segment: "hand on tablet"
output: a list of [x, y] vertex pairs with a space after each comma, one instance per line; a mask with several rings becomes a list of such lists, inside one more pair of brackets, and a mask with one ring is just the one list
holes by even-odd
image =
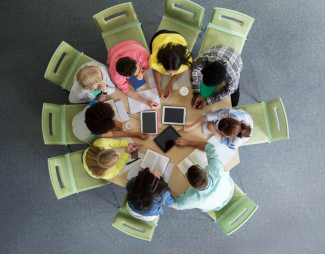
[[176, 141], [175, 145], [178, 147], [183, 147], [187, 145], [188, 141], [187, 139], [183, 137], [179, 137]]
[[150, 101], [147, 101], [147, 105], [152, 109], [154, 109], [158, 108], [159, 104], [159, 103], [154, 102]]
[[147, 133], [141, 132], [139, 132], [135, 135], [140, 139], [145, 140], [149, 138], [149, 135]]
[[130, 153], [135, 151], [139, 149], [139, 148], [143, 146], [143, 144], [131, 143], [130, 142], [126, 150], [126, 153], [130, 154]]

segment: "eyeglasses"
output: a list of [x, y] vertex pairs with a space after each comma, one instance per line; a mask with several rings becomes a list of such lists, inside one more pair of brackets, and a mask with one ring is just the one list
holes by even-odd
[[[196, 166], [202, 170], [204, 173], [205, 171], [200, 167], [201, 166], [197, 164], [194, 166]], [[185, 175], [188, 179], [188, 170]]]

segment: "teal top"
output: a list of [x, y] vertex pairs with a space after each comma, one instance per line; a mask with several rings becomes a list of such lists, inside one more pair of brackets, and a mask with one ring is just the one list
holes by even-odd
[[214, 95], [215, 89], [216, 91], [217, 86], [210, 86], [212, 87], [207, 86], [202, 82], [200, 86], [200, 93], [202, 97], [207, 98], [211, 96], [213, 93]]
[[229, 172], [225, 172], [222, 164], [218, 158], [217, 149], [211, 144], [207, 144], [205, 147], [205, 151], [207, 155], [208, 161], [208, 166], [206, 166], [204, 170], [208, 175], [208, 185], [205, 189], [200, 191], [190, 186], [184, 195], [182, 194], [178, 196], [175, 203], [177, 207], [181, 210], [186, 209], [198, 208], [205, 212], [213, 210], [217, 211], [224, 207], [231, 199], [233, 195], [234, 189], [234, 185], [233, 181], [229, 175]]

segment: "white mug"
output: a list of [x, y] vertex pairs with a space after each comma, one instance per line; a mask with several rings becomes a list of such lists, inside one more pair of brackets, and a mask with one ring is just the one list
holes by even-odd
[[187, 95], [189, 91], [187, 87], [181, 87], [179, 91], [180, 95], [185, 96]]
[[125, 125], [126, 129], [132, 129], [133, 125], [131, 122], [127, 122]]

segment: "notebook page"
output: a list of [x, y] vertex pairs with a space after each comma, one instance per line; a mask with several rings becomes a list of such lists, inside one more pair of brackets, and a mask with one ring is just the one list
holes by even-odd
[[147, 167], [151, 170], [153, 169], [156, 162], [157, 157], [158, 159], [159, 154], [148, 149], [146, 154], [141, 165], [141, 168], [145, 168]]
[[123, 100], [118, 100], [120, 101], [115, 102], [116, 107], [120, 117], [120, 121], [123, 122], [127, 121], [128, 119], [129, 121], [129, 118], [127, 114], [126, 110], [122, 101]]
[[188, 157], [191, 162], [196, 165], [197, 163], [203, 170], [208, 164], [208, 163], [206, 155], [204, 153], [197, 149], [195, 149]]
[[[206, 123], [203, 123], [203, 131], [204, 135], [209, 135], [214, 133], [210, 131], [207, 127], [208, 122], [204, 122]], [[207, 113], [202, 113], [202, 117], [203, 116]]]
[[[131, 115], [132, 114], [143, 111], [150, 110], [152, 109], [147, 105], [143, 103], [132, 98], [128, 97], [128, 101], [130, 110]], [[159, 103], [158, 109], [159, 107], [160, 109], [161, 105], [160, 100], [158, 92], [156, 88], [151, 89], [146, 90], [138, 92], [137, 92], [141, 97], [147, 100]]]
[[170, 178], [171, 173], [174, 166], [174, 165], [173, 163], [169, 163], [167, 167], [163, 176], [164, 179], [166, 183], [168, 183]]
[[193, 165], [195, 165], [187, 158], [186, 158], [181, 162], [177, 165], [177, 166], [181, 172], [185, 175], [187, 172], [190, 166], [191, 167]]
[[157, 160], [153, 168], [152, 169], [150, 168], [151, 171], [157, 170], [157, 173], [161, 176], [163, 175], [166, 168], [169, 162], [169, 158], [165, 157], [166, 156], [159, 155]]

